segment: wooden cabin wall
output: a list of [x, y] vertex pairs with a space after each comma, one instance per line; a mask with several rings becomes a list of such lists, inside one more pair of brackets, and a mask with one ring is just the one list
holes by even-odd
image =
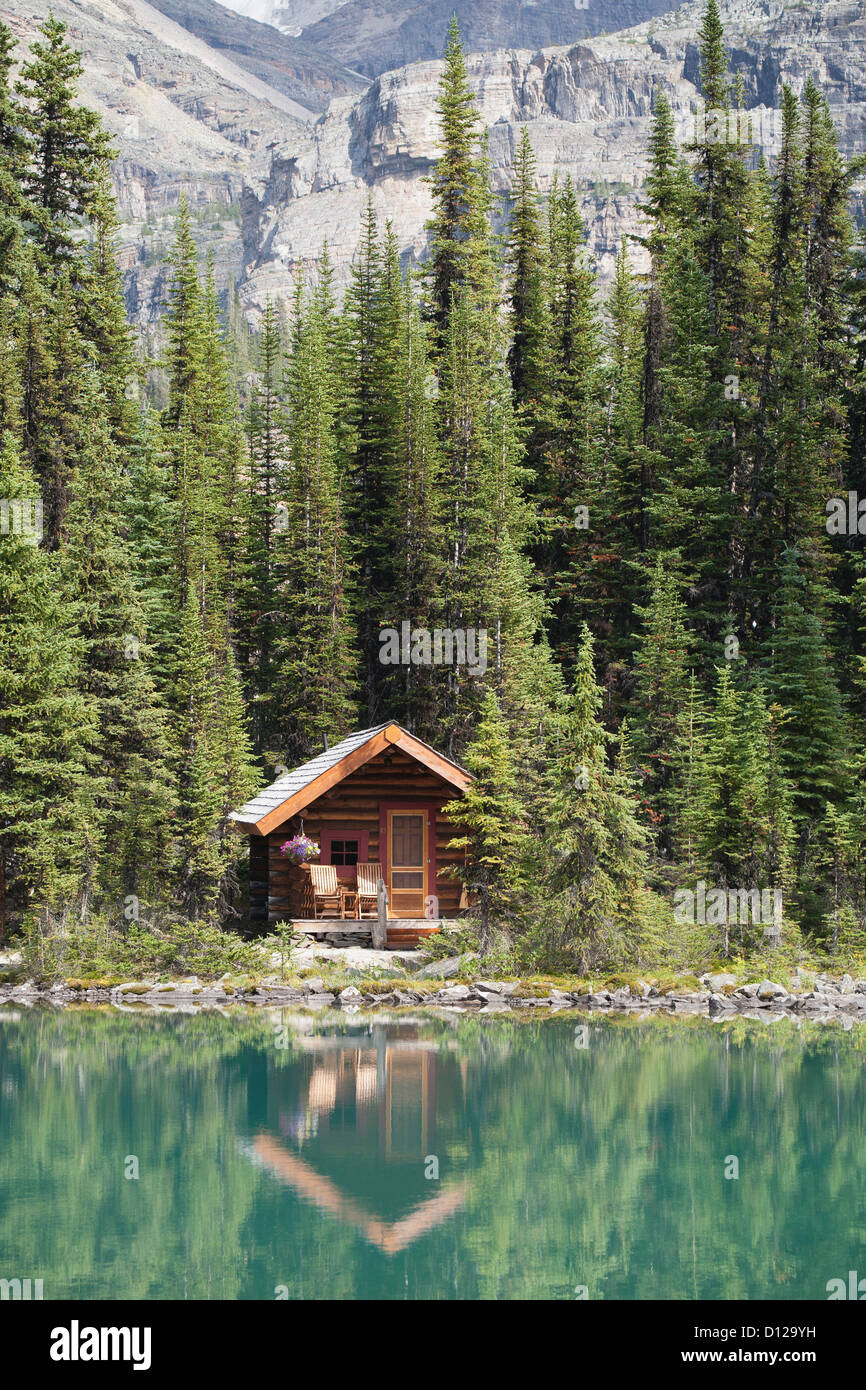
[[[443, 816], [440, 807], [457, 796], [457, 792], [399, 749], [392, 748], [347, 777], [306, 809], [302, 815], [296, 815], [267, 837], [258, 839], [261, 846], [267, 845], [268, 879], [267, 914], [269, 923], [305, 916], [301, 901], [306, 871], [285, 861], [278, 847], [300, 830], [318, 842], [323, 831], [362, 829], [368, 830], [368, 861], [380, 862], [379, 844], [380, 824], [380, 801], [398, 801], [407, 805], [436, 804], [436, 889], [441, 917], [454, 917], [458, 914], [462, 885], [453, 875], [453, 867], [464, 862], [463, 850], [448, 850], [448, 841], [458, 832]], [[252, 847], [256, 840], [251, 838], [251, 881], [253, 876]], [[258, 851], [264, 861], [265, 851]]]
[[269, 852], [268, 841], [262, 837], [252, 835], [249, 839], [250, 849], [249, 872], [249, 914], [251, 923], [266, 923], [269, 919], [268, 901], [269, 889]]

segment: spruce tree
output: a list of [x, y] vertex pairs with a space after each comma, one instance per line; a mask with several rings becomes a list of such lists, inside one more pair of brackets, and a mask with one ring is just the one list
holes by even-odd
[[549, 332], [541, 219], [535, 179], [535, 160], [528, 130], [524, 125], [521, 129], [512, 182], [512, 206], [507, 252], [509, 273], [508, 290], [511, 313], [511, 345], [509, 351], [509, 364], [515, 396], [519, 406], [530, 406], [537, 401], [541, 385], [542, 363], [540, 359], [545, 349]]
[[447, 804], [442, 811], [454, 819], [462, 832], [450, 841], [449, 848], [463, 849], [467, 858], [462, 873], [471, 895], [476, 898], [480, 922], [479, 950], [482, 958], [491, 950], [493, 926], [507, 921], [525, 884], [527, 844], [524, 813], [519, 794], [516, 770], [512, 758], [508, 729], [494, 692], [488, 688], [482, 698], [476, 734], [464, 756], [464, 762], [474, 779], [461, 799]]
[[50, 14], [38, 30], [42, 37], [31, 45], [29, 60], [22, 65], [17, 88], [27, 113], [26, 124], [32, 139], [32, 152], [24, 182], [25, 191], [37, 211], [37, 239], [46, 267], [59, 260], [75, 261], [73, 229], [91, 212], [94, 199], [113, 153], [108, 136], [97, 113], [77, 103], [77, 85], [83, 71], [82, 57], [66, 42], [67, 26]]
[[338, 462], [333, 352], [334, 329], [328, 304], [321, 296], [312, 296], [306, 304], [298, 290], [287, 370], [288, 442], [291, 464], [281, 502], [285, 510], [286, 528], [274, 537], [279, 626], [275, 635], [272, 687], [281, 760], [289, 763], [303, 761], [321, 746], [323, 736], [342, 737], [354, 726], [356, 717], [357, 655], [350, 619], [350, 572]]
[[648, 904], [644, 888], [646, 877], [646, 831], [638, 818], [634, 792], [627, 768], [611, 769], [608, 752], [612, 740], [599, 719], [603, 701], [594, 670], [592, 635], [584, 623], [576, 660], [574, 688], [566, 718], [563, 748], [553, 770], [548, 832], [545, 847], [545, 880], [553, 897], [548, 911], [555, 925], [546, 935], [545, 949], [583, 973], [605, 964], [639, 959]]
[[843, 789], [846, 736], [840, 697], [830, 664], [821, 619], [820, 590], [808, 583], [796, 548], [785, 550], [781, 567], [781, 583], [774, 610], [774, 631], [768, 643], [769, 684], [775, 700], [786, 712], [779, 734], [781, 762], [792, 788], [793, 807], [799, 827], [806, 834], [809, 824], [823, 816], [827, 803], [838, 799]]
[[488, 216], [491, 200], [475, 101], [468, 83], [465, 59], [456, 17], [451, 17], [436, 105], [440, 126], [439, 140], [441, 151], [431, 178], [433, 215], [428, 225], [429, 251], [426, 272], [429, 284], [430, 309], [439, 334], [443, 334], [455, 293], [466, 285], [479, 292], [493, 274]]
[[637, 610], [643, 620], [644, 630], [637, 640], [635, 659], [635, 692], [632, 723], [637, 760], [643, 776], [643, 800], [656, 833], [659, 850], [663, 859], [670, 861], [674, 853], [677, 813], [683, 793], [676, 776], [676, 754], [682, 739], [690, 640], [686, 623], [687, 613], [676, 578], [659, 558], [656, 563], [649, 603], [646, 608]]
[[[39, 545], [37, 535], [16, 524], [12, 505], [0, 540], [0, 892], [0, 916], [4, 933], [28, 923], [44, 943], [55, 929], [65, 930], [79, 910], [88, 848], [94, 829], [88, 786], [88, 747], [96, 736], [94, 711], [79, 689], [84, 653], [74, 616], [58, 576], [56, 560]], [[22, 463], [13, 437], [6, 433], [0, 451], [0, 495], [7, 504], [33, 505], [40, 500], [35, 480]]]
[[259, 753], [275, 749], [271, 688], [274, 638], [277, 626], [274, 543], [277, 527], [284, 525], [284, 517], [275, 510], [289, 464], [282, 396], [283, 376], [283, 346], [278, 309], [269, 297], [265, 307], [257, 343], [257, 359], [246, 420], [249, 453], [247, 519], [237, 624], [239, 649], [245, 654], [244, 666], [251, 703], [254, 745]]

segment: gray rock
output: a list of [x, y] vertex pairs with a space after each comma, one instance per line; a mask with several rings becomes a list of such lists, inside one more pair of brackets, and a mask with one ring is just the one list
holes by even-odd
[[304, 993], [309, 994], [319, 994], [324, 992], [325, 988], [323, 979], [319, 977], [312, 977], [301, 981], [301, 987]]
[[441, 990], [436, 994], [435, 998], [440, 1001], [455, 1002], [470, 999], [472, 995], [470, 988], [464, 985], [455, 985]]
[[787, 996], [787, 992], [780, 984], [767, 980], [763, 980], [758, 986], [756, 992], [756, 997], [762, 1001], [776, 999], [782, 999]]
[[464, 972], [477, 957], [476, 953], [466, 953], [462, 955], [455, 956], [432, 962], [416, 972], [415, 978], [422, 979], [450, 978]]
[[560, 1007], [571, 1007], [574, 1003], [574, 999], [571, 993], [556, 989], [552, 989], [549, 996], [551, 1003]]
[[[484, 6], [484, 39], [469, 37], [467, 64], [469, 85], [479, 98], [482, 122], [489, 129], [491, 177], [495, 194], [508, 192], [518, 128], [526, 122], [538, 162], [540, 193], [547, 194], [555, 167], [584, 190], [581, 209], [588, 228], [589, 250], [608, 284], [621, 235], [638, 229], [654, 87], [665, 89], [681, 136], [688, 138], [691, 114], [700, 107], [695, 60], [696, 21], [694, 8], [624, 35], [582, 38], [577, 28], [565, 39], [572, 47], [555, 47], [527, 37], [554, 6]], [[367, 197], [376, 197], [382, 217], [391, 213], [401, 254], [417, 257], [431, 196], [423, 181], [437, 152], [433, 111], [442, 64], [427, 57], [442, 45], [438, 29], [431, 33], [421, 60], [387, 72], [389, 51], [402, 63], [425, 8], [414, 6], [412, 22], [396, 23], [392, 5], [378, 7], [392, 22], [355, 31], [357, 4], [332, 19], [339, 53], [362, 52], [363, 61], [348, 59], [350, 66], [383, 74], [359, 99], [333, 102], [327, 114], [299, 140], [293, 131], [275, 145], [270, 175], [250, 187], [243, 201], [247, 275], [240, 291], [246, 309], [261, 309], [268, 294], [287, 299], [301, 266], [311, 263], [320, 252], [322, 228], [327, 226], [338, 276], [344, 284], [357, 243], [357, 228]], [[836, 5], [769, 5], [763, 0], [743, 0], [726, 13], [726, 39], [745, 83], [747, 106], [778, 101], [764, 77], [768, 52], [782, 70], [836, 72], [831, 93], [844, 157], [862, 148], [864, 83], [860, 13], [839, 23]], [[589, 12], [607, 29], [635, 22], [632, 7], [617, 20], [613, 6], [594, 0]], [[768, 156], [778, 153], [777, 112], [764, 109], [768, 130], [755, 130]], [[520, 39], [511, 39], [511, 20], [519, 13]], [[616, 193], [603, 192], [595, 183], [618, 181]], [[572, 14], [576, 25], [587, 18], [585, 11]], [[436, 7], [427, 7], [432, 25]]]
[[707, 983], [712, 991], [717, 992], [724, 986], [736, 986], [736, 977], [729, 973], [722, 972], [702, 978], [702, 982]]
[[517, 987], [517, 982], [491, 981], [482, 981], [480, 980], [476, 982], [476, 989], [483, 990], [501, 996], [507, 996], [512, 994]]
[[362, 998], [361, 992], [354, 986], [350, 985], [339, 992], [338, 998], [342, 1001], [353, 1003], [356, 1002]]
[[711, 1016], [726, 1012], [731, 1012], [735, 1011], [736, 1006], [730, 998], [717, 993], [710, 995], [709, 1000], [707, 1002], [708, 1011]]

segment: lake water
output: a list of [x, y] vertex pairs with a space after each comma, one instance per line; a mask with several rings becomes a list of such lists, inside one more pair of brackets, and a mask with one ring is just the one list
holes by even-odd
[[45, 1298], [317, 1299], [575, 1299], [722, 1299], [825, 1299], [827, 1281], [866, 1267], [866, 1029], [698, 1020], [368, 1015], [277, 1013], [123, 1015], [103, 1009], [21, 1011], [0, 1007], [0, 1278], [42, 1278]]

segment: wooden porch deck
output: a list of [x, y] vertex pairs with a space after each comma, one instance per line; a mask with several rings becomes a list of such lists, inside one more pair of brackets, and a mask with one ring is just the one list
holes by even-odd
[[[364, 935], [371, 936], [377, 924], [375, 919], [361, 919], [322, 918], [318, 919], [292, 919], [292, 930], [300, 934], [321, 935]], [[438, 933], [443, 923], [428, 919], [390, 918], [387, 923], [386, 949], [405, 948], [416, 943], [422, 938]]]
[[[292, 930], [302, 933], [370, 934], [376, 923], [376, 919], [333, 918], [328, 917], [316, 919], [291, 919]], [[443, 924], [440, 920], [401, 918], [389, 918], [387, 924], [388, 929], [421, 931], [427, 934], [438, 932]]]

